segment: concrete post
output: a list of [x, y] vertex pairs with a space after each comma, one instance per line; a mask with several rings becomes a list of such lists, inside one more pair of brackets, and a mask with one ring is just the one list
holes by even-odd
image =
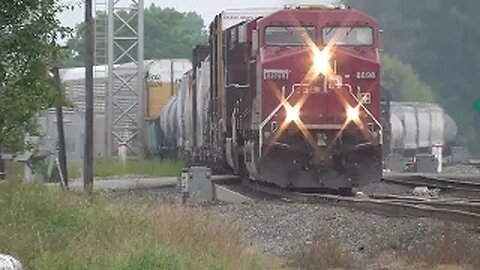
[[119, 144], [118, 148], [118, 152], [119, 158], [122, 163], [123, 166], [126, 167], [127, 159], [127, 143], [123, 142]]
[[443, 145], [441, 144], [436, 144], [432, 145], [432, 155], [434, 155], [438, 163], [437, 172], [437, 173], [441, 173], [443, 168], [442, 167], [443, 158], [442, 155]]

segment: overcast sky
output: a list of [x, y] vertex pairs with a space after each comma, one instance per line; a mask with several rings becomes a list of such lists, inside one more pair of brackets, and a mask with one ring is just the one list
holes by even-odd
[[[183, 12], [190, 11], [194, 11], [200, 14], [204, 20], [208, 25], [215, 15], [225, 9], [232, 8], [266, 7], [277, 7], [282, 6], [285, 4], [314, 4], [329, 3], [333, 0], [300, 0], [302, 1], [294, 0], [144, 0], [146, 8], [153, 3], [157, 6], [164, 7], [171, 7]], [[84, 2], [81, 0], [62, 0], [63, 3], [73, 4], [77, 3], [77, 7], [74, 11], [63, 12], [60, 17], [62, 23], [68, 26], [73, 26], [83, 20], [84, 14], [83, 4], [78, 4]], [[131, 0], [121, 0], [121, 3], [131, 3]]]

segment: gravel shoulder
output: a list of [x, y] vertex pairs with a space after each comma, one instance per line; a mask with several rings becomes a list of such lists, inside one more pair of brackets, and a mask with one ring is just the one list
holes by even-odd
[[[395, 217], [387, 217], [339, 207], [320, 205], [290, 203], [268, 199], [252, 204], [229, 204], [219, 203], [204, 205], [203, 209], [217, 217], [223, 219], [228, 223], [237, 226], [242, 233], [245, 242], [271, 255], [290, 259], [298, 257], [301, 251], [316, 241], [323, 241], [344, 248], [355, 263], [351, 269], [409, 269], [404, 266], [386, 266], [387, 258], [392, 258], [405, 254], [413, 254], [419, 250], [431, 250], [436, 248], [436, 239], [447, 231], [453, 230], [454, 234], [480, 253], [480, 227], [476, 226], [444, 222], [427, 218]], [[181, 200], [179, 194], [174, 187], [165, 189], [130, 191], [129, 195], [152, 198], [157, 201], [168, 203], [177, 203]], [[381, 185], [369, 187], [377, 192], [383, 191], [392, 195], [392, 187], [385, 183], [376, 183]], [[402, 187], [393, 187], [393, 191], [398, 188], [398, 193], [409, 192]], [[126, 193], [116, 193], [122, 196]]]
[[[253, 205], [222, 205], [211, 207], [210, 211], [228, 220], [241, 224], [247, 241], [259, 247], [265, 252], [278, 256], [293, 256], [306, 246], [317, 240], [326, 241], [345, 247], [357, 262], [363, 265], [368, 265], [377, 254], [388, 252], [393, 254], [406, 253], [433, 245], [431, 236], [444, 230], [447, 225], [443, 222], [426, 218], [388, 217], [370, 214], [348, 209], [321, 205], [291, 204], [266, 202]], [[456, 233], [469, 236], [469, 241], [480, 247], [480, 231], [475, 227], [458, 224], [454, 224]]]
[[[480, 254], [480, 226], [441, 221], [428, 218], [400, 217], [390, 217], [372, 214], [352, 209], [318, 204], [309, 204], [289, 203], [273, 198], [266, 197], [252, 204], [236, 204], [212, 203], [201, 205], [201, 209], [239, 228], [245, 242], [272, 256], [293, 260], [298, 259], [300, 254], [314, 243], [324, 242], [345, 250], [354, 263], [345, 269], [393, 270], [428, 269], [433, 268], [412, 266], [411, 262], [403, 259], [416, 255], [425, 255], [424, 259], [442, 260], [433, 256], [447, 257], [454, 254], [477, 264], [471, 268], [437, 268], [441, 269], [480, 269], [480, 258], [474, 254]], [[181, 202], [181, 196], [176, 188], [161, 188], [108, 192], [110, 196], [129, 196], [147, 198], [163, 203], [176, 204]], [[368, 185], [357, 190], [369, 194], [411, 195], [413, 187], [380, 182]], [[448, 173], [475, 173], [478, 168], [456, 166], [446, 168]], [[440, 198], [461, 197], [462, 194], [440, 192]]]

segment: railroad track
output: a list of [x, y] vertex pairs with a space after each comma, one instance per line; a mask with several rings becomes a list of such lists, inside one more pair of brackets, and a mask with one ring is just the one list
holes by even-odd
[[413, 186], [426, 186], [432, 188], [438, 188], [446, 190], [452, 190], [472, 192], [480, 192], [480, 181], [476, 182], [471, 178], [470, 180], [460, 180], [449, 178], [445, 176], [437, 175], [408, 174], [401, 174], [397, 175], [385, 175], [381, 181], [392, 183]]
[[269, 187], [254, 183], [249, 183], [248, 187], [255, 190], [269, 195], [278, 197], [287, 202], [310, 203], [318, 203], [350, 208], [372, 213], [388, 216], [403, 216], [426, 217], [447, 221], [451, 221], [463, 223], [480, 225], [480, 202], [459, 200], [455, 201], [441, 200], [422, 200], [417, 198], [385, 195], [381, 195], [366, 197], [352, 197], [336, 195], [316, 194], [292, 192], [280, 189]]
[[395, 202], [407, 204], [428, 206], [431, 207], [443, 209], [458, 210], [458, 211], [474, 213], [480, 215], [480, 201], [476, 200], [454, 199], [426, 199], [414, 197], [408, 197], [392, 195], [372, 195], [368, 197], [373, 199], [382, 200], [390, 202]]

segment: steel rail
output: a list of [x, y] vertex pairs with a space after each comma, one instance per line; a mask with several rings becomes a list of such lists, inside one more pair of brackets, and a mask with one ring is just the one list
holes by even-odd
[[436, 200], [426, 201], [420, 201], [398, 200], [386, 200], [389, 202], [394, 202], [406, 204], [419, 205], [427, 206], [435, 208], [455, 210], [473, 213], [480, 214], [480, 203], [466, 202], [462, 202], [460, 201], [456, 202], [434, 201]]
[[384, 176], [381, 181], [388, 182], [397, 184], [408, 185], [426, 186], [428, 187], [445, 189], [450, 190], [459, 190], [473, 192], [480, 192], [480, 181], [479, 183], [471, 181], [461, 181], [447, 178], [443, 178], [439, 176], [415, 175], [401, 175], [397, 176]]
[[319, 203], [359, 210], [366, 212], [388, 216], [407, 217], [407, 216], [431, 218], [441, 220], [480, 225], [480, 213], [478, 212], [480, 208], [480, 204], [476, 203], [461, 203], [457, 204], [453, 203], [434, 203], [426, 201], [417, 200], [399, 200], [377, 199], [366, 197], [349, 197], [336, 195], [314, 194], [298, 193], [271, 187], [267, 187], [256, 183], [250, 183], [246, 185], [252, 189], [272, 196], [281, 197], [284, 201], [291, 202], [317, 204]]

